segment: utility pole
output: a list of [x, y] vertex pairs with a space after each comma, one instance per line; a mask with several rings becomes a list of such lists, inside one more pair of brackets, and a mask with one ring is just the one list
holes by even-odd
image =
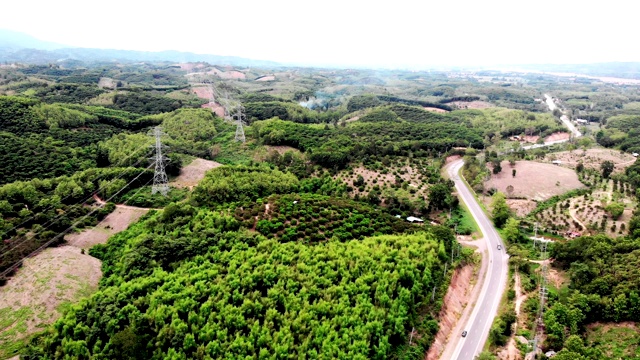
[[239, 108], [237, 111], [237, 127], [235, 136], [235, 140], [240, 142], [245, 143], [246, 140], [244, 131], [243, 126], [243, 119], [242, 121], [243, 115], [242, 110]]
[[149, 135], [155, 137], [155, 144], [150, 146], [155, 147], [155, 157], [151, 159], [154, 161], [155, 169], [152, 190], [152, 194], [159, 192], [166, 197], [169, 190], [168, 182], [168, 178], [165, 171], [165, 162], [170, 160], [162, 154], [162, 150], [165, 145], [162, 146], [161, 137], [166, 135], [159, 126], [149, 132]]

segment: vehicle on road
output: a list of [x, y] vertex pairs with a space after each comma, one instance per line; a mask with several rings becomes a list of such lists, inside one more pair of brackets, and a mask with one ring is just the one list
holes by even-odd
[[466, 337], [467, 335], [467, 331], [466, 330], [462, 332], [462, 337]]
[[499, 243], [497, 246], [498, 251], [499, 250], [503, 249], [502, 248], [502, 247]]

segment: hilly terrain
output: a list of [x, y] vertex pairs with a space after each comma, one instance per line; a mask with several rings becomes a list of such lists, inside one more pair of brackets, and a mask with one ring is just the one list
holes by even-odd
[[[222, 357], [404, 359], [446, 358], [470, 339], [461, 337], [475, 304], [490, 296], [500, 303], [478, 353], [480, 359], [519, 359], [553, 350], [559, 359], [612, 359], [634, 355], [638, 315], [638, 286], [633, 275], [640, 234], [637, 187], [640, 183], [637, 143], [639, 88], [596, 79], [499, 71], [457, 72], [292, 68], [237, 58], [199, 57], [193, 54], [136, 52], [64, 48], [55, 50], [6, 50], [0, 72], [0, 249], [0, 359], [22, 354], [23, 358], [185, 359]], [[505, 293], [479, 291], [488, 281], [489, 255], [505, 257]], [[456, 183], [459, 176], [492, 221], [480, 226]], [[155, 192], [160, 157], [167, 176], [168, 195]], [[487, 247], [486, 226], [493, 227], [505, 248]], [[460, 166], [460, 173], [448, 174], [452, 166]], [[581, 136], [566, 127], [572, 121]]]

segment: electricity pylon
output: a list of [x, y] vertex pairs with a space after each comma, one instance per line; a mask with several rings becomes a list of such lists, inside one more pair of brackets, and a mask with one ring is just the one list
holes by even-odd
[[237, 120], [236, 118], [237, 123], [237, 127], [235, 136], [235, 140], [240, 142], [245, 143], [246, 140], [243, 125], [243, 118], [244, 114], [243, 114], [241, 109], [239, 107], [237, 110]]
[[161, 137], [166, 135], [159, 126], [150, 131], [149, 131], [149, 135], [155, 137], [155, 144], [151, 145], [151, 147], [155, 147], [155, 157], [151, 159], [154, 161], [155, 169], [152, 190], [152, 194], [159, 192], [166, 197], [169, 190], [168, 179], [165, 170], [165, 166], [164, 162], [169, 160], [167, 157], [163, 156], [162, 151], [163, 147], [167, 147], [161, 143]]

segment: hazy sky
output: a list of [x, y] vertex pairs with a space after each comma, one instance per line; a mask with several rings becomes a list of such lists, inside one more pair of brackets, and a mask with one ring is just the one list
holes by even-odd
[[156, 51], [175, 50], [222, 55], [229, 55], [291, 63], [351, 65], [395, 67], [443, 65], [475, 65], [541, 63], [584, 63], [606, 61], [640, 61], [640, 47], [635, 43], [637, 12], [630, 1], [516, 0], [376, 1], [326, 0], [314, 2], [281, 0], [185, 1], [150, 1], [128, 0], [95, 1], [55, 0], [3, 1], [1, 27], [24, 32], [41, 39], [74, 46]]

